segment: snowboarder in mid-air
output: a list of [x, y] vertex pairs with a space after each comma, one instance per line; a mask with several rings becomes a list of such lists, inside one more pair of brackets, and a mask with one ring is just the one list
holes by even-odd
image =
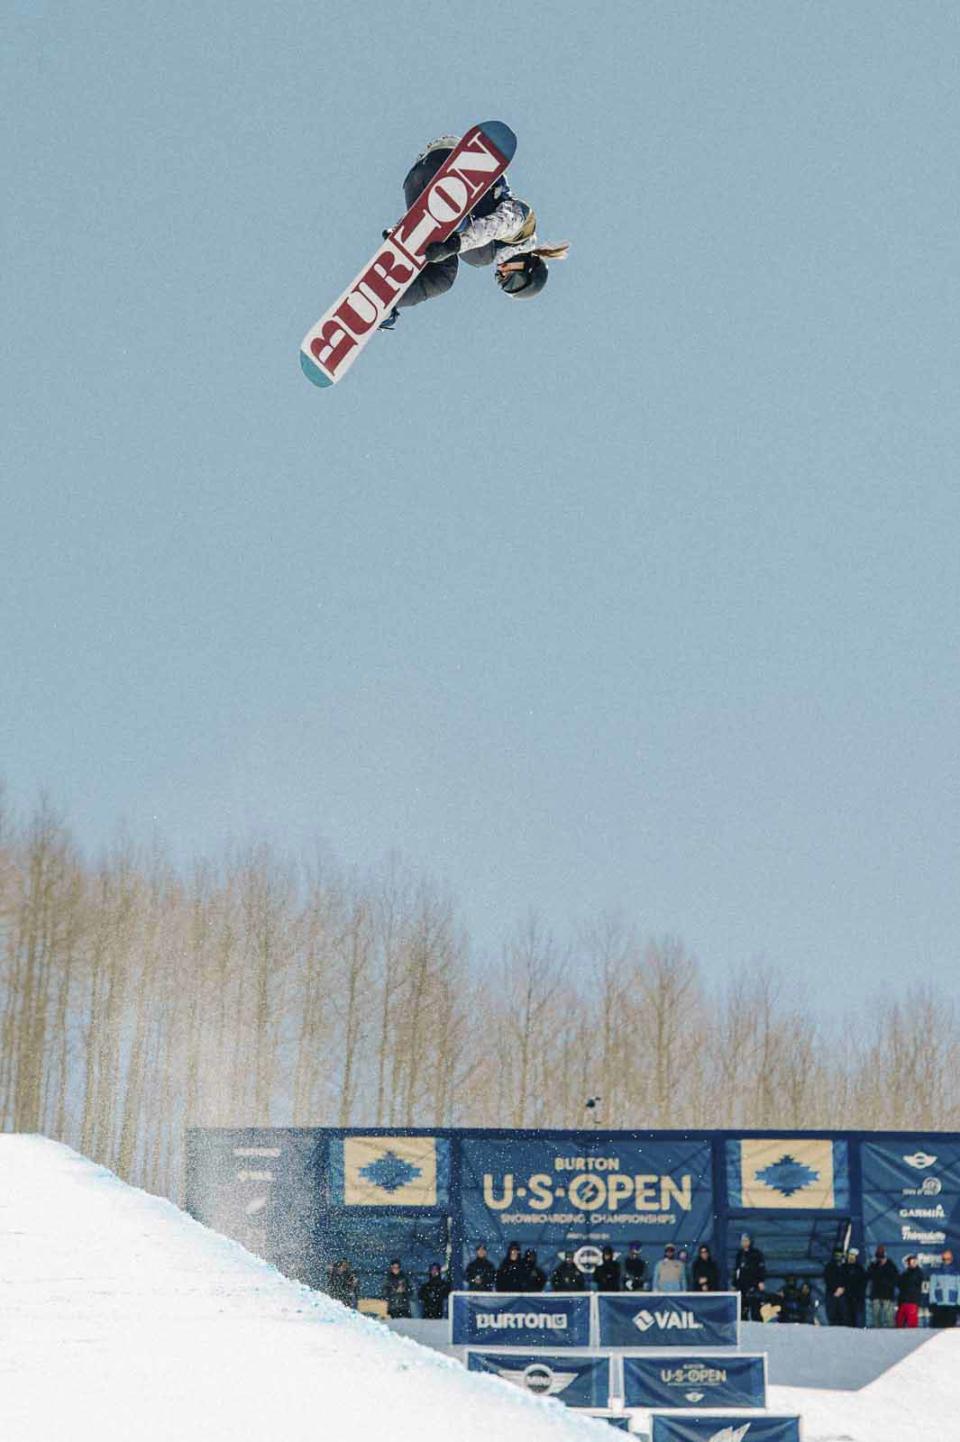
[[[390, 331], [396, 324], [400, 311], [446, 293], [456, 281], [460, 258], [473, 267], [496, 265], [496, 282], [510, 298], [533, 298], [545, 287], [549, 273], [548, 260], [566, 259], [569, 247], [566, 242], [555, 245], [541, 244], [538, 239], [536, 214], [528, 203], [513, 197], [505, 174], [486, 193], [464, 222], [446, 240], [430, 243], [423, 252], [428, 263], [402, 296], [379, 328]], [[417, 158], [403, 182], [405, 202], [408, 210], [447, 160], [459, 142], [458, 136], [448, 135], [430, 142]]]

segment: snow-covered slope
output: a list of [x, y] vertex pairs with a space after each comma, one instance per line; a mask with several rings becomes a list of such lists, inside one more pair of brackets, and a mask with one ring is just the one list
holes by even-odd
[[7, 1442], [82, 1442], [88, 1438], [142, 1442], [435, 1442], [601, 1442], [612, 1434], [603, 1422], [571, 1416], [555, 1401], [536, 1399], [496, 1379], [467, 1374], [459, 1364], [388, 1332], [385, 1328], [291, 1282], [236, 1244], [204, 1228], [169, 1203], [133, 1189], [64, 1146], [39, 1137], [0, 1135], [0, 1438]]

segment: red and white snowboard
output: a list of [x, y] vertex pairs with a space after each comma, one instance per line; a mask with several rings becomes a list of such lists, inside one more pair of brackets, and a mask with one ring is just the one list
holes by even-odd
[[370, 262], [316, 325], [307, 333], [301, 345], [300, 360], [304, 373], [316, 386], [327, 387], [341, 379], [398, 299], [424, 268], [424, 246], [447, 238], [504, 172], [513, 157], [517, 143], [515, 134], [502, 122], [490, 120], [469, 130], [400, 222], [385, 239]]

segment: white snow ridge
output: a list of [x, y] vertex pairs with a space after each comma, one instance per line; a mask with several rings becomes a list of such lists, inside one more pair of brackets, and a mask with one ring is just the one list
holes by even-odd
[[468, 1374], [459, 1364], [405, 1339], [286, 1278], [239, 1246], [198, 1224], [168, 1202], [135, 1190], [64, 1146], [39, 1137], [0, 1134], [0, 1439], [4, 1442], [111, 1442], [439, 1442], [599, 1442], [612, 1435], [605, 1423], [572, 1416], [557, 1401], [537, 1399], [495, 1378]]

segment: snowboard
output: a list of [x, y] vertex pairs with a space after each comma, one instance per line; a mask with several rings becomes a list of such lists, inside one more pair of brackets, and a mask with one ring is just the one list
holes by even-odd
[[299, 363], [308, 379], [321, 388], [335, 384], [350, 368], [387, 314], [424, 268], [423, 248], [432, 242], [445, 240], [476, 206], [482, 197], [504, 172], [515, 154], [517, 138], [507, 124], [490, 120], [470, 128], [405, 215], [384, 240], [369, 263], [303, 339]]

